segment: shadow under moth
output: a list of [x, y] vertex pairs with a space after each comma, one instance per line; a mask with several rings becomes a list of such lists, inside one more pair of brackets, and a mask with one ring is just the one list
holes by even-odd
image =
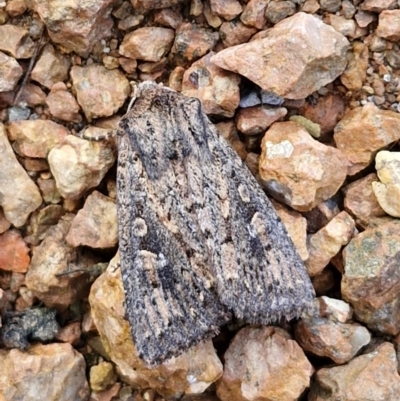
[[232, 313], [250, 323], [265, 324], [282, 318], [291, 319], [300, 316], [310, 305], [314, 296], [314, 291], [304, 266], [291, 240], [266, 195], [242, 161], [206, 116], [198, 99], [190, 98], [152, 82], [143, 82], [138, 85], [132, 109], [122, 118], [116, 132], [118, 141], [117, 198], [121, 267], [126, 299], [126, 312], [139, 356], [149, 365], [157, 364], [216, 334], [221, 326], [230, 320]]

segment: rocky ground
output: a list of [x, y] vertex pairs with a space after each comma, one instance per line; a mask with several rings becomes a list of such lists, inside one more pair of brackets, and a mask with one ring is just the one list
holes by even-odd
[[[338, 401], [398, 401], [400, 396], [400, 167], [400, 46], [400, 10], [395, 0], [282, 0], [188, 0], [90, 0], [0, 0], [0, 309], [2, 316], [0, 334], [0, 400], [97, 400], [146, 401], [181, 398], [186, 401]], [[80, 133], [90, 136], [106, 135], [115, 128], [130, 99], [130, 81], [156, 80], [188, 96], [199, 97], [206, 112], [243, 159], [272, 200], [310, 274], [317, 294], [314, 311], [296, 322], [266, 327], [243, 326], [239, 321], [223, 328], [220, 335], [157, 367], [149, 369], [138, 359], [124, 315], [124, 295], [118, 266], [115, 173], [116, 147], [112, 141], [89, 142], [74, 135]]]

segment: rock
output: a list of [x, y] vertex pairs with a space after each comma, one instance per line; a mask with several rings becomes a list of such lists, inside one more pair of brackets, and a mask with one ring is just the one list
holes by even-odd
[[83, 207], [78, 213], [73, 220], [69, 231], [66, 240], [72, 247], [85, 246], [93, 248], [110, 248], [115, 247], [118, 242], [117, 213], [117, 209], [115, 201], [110, 198], [103, 195], [97, 191], [93, 191], [87, 198]]
[[395, 0], [378, 0], [380, 1], [374, 0], [365, 0], [361, 5], [361, 9], [364, 10], [373, 12], [380, 13], [383, 11], [392, 9], [395, 5], [396, 4]]
[[268, 35], [264, 38], [223, 50], [211, 58], [212, 62], [222, 68], [241, 74], [266, 90], [289, 99], [303, 99], [326, 84], [331, 82], [343, 72], [347, 64], [346, 55], [349, 43], [346, 38], [332, 28], [313, 16], [300, 12], [282, 21], [268, 31]]
[[18, 162], [12, 149], [8, 141], [3, 124], [0, 125], [0, 205], [3, 209], [6, 219], [16, 227], [20, 227], [24, 225], [30, 213], [37, 209], [41, 205], [42, 201], [39, 190], [23, 168]]
[[323, 201], [334, 195], [343, 183], [346, 177], [347, 165], [346, 157], [337, 149], [322, 144], [314, 140], [304, 128], [293, 122], [279, 122], [272, 125], [263, 138], [261, 146], [262, 150], [260, 162], [260, 176], [265, 181], [267, 189], [276, 199], [285, 203], [297, 211], [308, 211]]
[[17, 59], [24, 59], [31, 58], [34, 52], [35, 44], [29, 36], [29, 31], [21, 27], [9, 24], [4, 25], [0, 25], [0, 36], [2, 39], [0, 45], [0, 51], [2, 51]]
[[71, 63], [70, 58], [55, 50], [51, 44], [44, 45], [44, 47], [31, 73], [31, 78], [49, 89], [58, 82], [62, 82], [67, 80]]
[[363, 43], [359, 42], [354, 42], [352, 46], [352, 50], [353, 51], [349, 52], [348, 59], [349, 59], [348, 64], [344, 72], [340, 77], [342, 84], [350, 91], [356, 91], [361, 89], [363, 85], [366, 80], [367, 74], [367, 69], [369, 66], [369, 51], [368, 46]]
[[72, 67], [70, 74], [79, 104], [82, 108], [88, 120], [91, 121], [93, 118], [106, 117], [113, 115], [124, 103], [130, 93], [130, 86], [126, 77], [118, 70], [109, 70], [101, 65], [88, 65], [90, 66], [80, 67], [76, 66]]
[[[19, 98], [18, 104], [25, 104], [30, 107], [35, 107], [39, 105], [44, 105], [46, 98], [46, 93], [38, 86], [34, 84], [28, 83], [23, 87], [21, 94]], [[15, 94], [12, 90], [8, 92], [0, 92], [0, 102], [4, 102], [9, 105], [13, 104]]]
[[262, 29], [266, 23], [266, 18], [265, 14], [266, 8], [270, 1], [271, 0], [250, 0], [247, 4], [240, 17], [240, 19], [244, 24], [248, 26], [252, 26], [258, 29]]
[[221, 401], [275, 400], [286, 401], [296, 401], [310, 384], [310, 378], [313, 372], [312, 366], [297, 343], [289, 338], [288, 334], [281, 329], [269, 326], [260, 328], [247, 327], [239, 331], [234, 338], [225, 354], [224, 374], [217, 384], [217, 394]]
[[305, 218], [299, 213], [290, 209], [271, 199], [271, 201], [278, 215], [281, 219], [283, 224], [295, 246], [298, 253], [303, 261], [307, 260], [309, 257], [309, 255], [306, 244], [307, 236], [307, 222]]
[[230, 144], [235, 150], [243, 161], [246, 159], [247, 153], [244, 143], [240, 139], [234, 121], [228, 121], [226, 122], [217, 123], [216, 126], [219, 132]]
[[66, 137], [65, 141], [50, 151], [48, 158], [50, 169], [56, 181], [57, 189], [64, 198], [69, 199], [78, 199], [89, 189], [97, 186], [114, 163], [115, 157], [113, 151], [108, 144], [103, 141], [98, 142], [88, 141], [71, 135]]
[[361, 348], [370, 342], [371, 336], [367, 329], [362, 326], [355, 324], [348, 324], [330, 321], [329, 319], [315, 316], [310, 318], [301, 319], [297, 324], [295, 330], [295, 338], [304, 350], [318, 356], [329, 358], [338, 364], [343, 364], [349, 361], [358, 353]]
[[16, 17], [22, 15], [27, 9], [27, 2], [24, 0], [10, 0], [7, 4], [6, 8], [7, 14], [11, 16], [12, 17]]
[[10, 140], [14, 141], [13, 146], [17, 153], [24, 156], [35, 158], [46, 158], [51, 150], [57, 145], [59, 145], [68, 136], [69, 132], [65, 127], [50, 120], [19, 120], [11, 123], [8, 127], [8, 132]]
[[222, 365], [215, 352], [211, 340], [202, 343], [190, 349], [179, 357], [172, 358], [164, 363], [153, 368], [149, 368], [139, 359], [132, 341], [129, 324], [124, 318], [125, 314], [124, 307], [124, 293], [119, 265], [119, 257], [115, 257], [111, 262], [106, 272], [98, 278], [92, 286], [89, 298], [92, 316], [102, 340], [105, 349], [126, 383], [136, 387], [151, 388], [166, 398], [180, 397], [185, 394], [200, 394], [212, 383], [216, 381], [222, 374]]
[[30, 261], [29, 253], [30, 251], [28, 247], [22, 238], [20, 232], [12, 229], [0, 235], [0, 266], [1, 270], [3, 270], [21, 273], [25, 273], [27, 272]]
[[210, 0], [210, 5], [212, 12], [221, 17], [229, 21], [237, 17], [242, 11], [242, 7], [240, 3], [236, 0]]
[[343, 254], [345, 273], [342, 279], [341, 287], [343, 299], [351, 304], [358, 320], [365, 323], [370, 329], [387, 334], [396, 335], [400, 330], [400, 299], [398, 295], [400, 290], [400, 272], [399, 268], [400, 242], [400, 220], [390, 220], [375, 227], [368, 229], [354, 237], [344, 249]]
[[12, 57], [7, 56], [6, 54], [0, 51], [0, 92], [11, 91], [15, 88], [19, 80], [23, 74], [23, 70], [16, 60]]
[[377, 151], [394, 142], [400, 139], [400, 132], [397, 128], [400, 123], [400, 115], [396, 112], [385, 110], [381, 110], [372, 103], [368, 103], [362, 107], [357, 107], [347, 112], [335, 128], [334, 138], [337, 148], [341, 150], [348, 158], [350, 162], [348, 170], [348, 175], [353, 175], [360, 171], [369, 165], [373, 159]]
[[227, 22], [223, 22], [219, 30], [219, 34], [222, 41], [225, 47], [229, 47], [248, 42], [251, 36], [257, 32], [257, 28], [246, 26], [242, 22], [237, 20]]
[[86, 401], [89, 396], [89, 388], [86, 379], [84, 357], [68, 344], [54, 344], [45, 345], [37, 344], [24, 351], [13, 349], [9, 351], [0, 350], [0, 374], [2, 378], [0, 382], [0, 398], [9, 401], [36, 401], [40, 399], [48, 401]]
[[371, 184], [379, 179], [375, 173], [372, 173], [342, 188], [344, 195], [344, 208], [355, 217], [356, 223], [364, 228], [368, 226], [370, 219], [377, 217], [381, 217], [386, 215], [385, 211], [381, 207], [375, 195]]
[[343, 35], [349, 38], [353, 38], [356, 37], [357, 27], [357, 26], [356, 22], [352, 19], [347, 19], [346, 17], [339, 15], [329, 14], [325, 20], [325, 22], [332, 26], [335, 30], [339, 32]]
[[42, 196], [45, 203], [50, 204], [48, 203], [56, 204], [60, 202], [61, 200], [61, 196], [58, 191], [56, 185], [56, 181], [53, 179], [46, 179], [38, 178], [37, 183], [39, 187]]
[[379, 400], [392, 401], [397, 401], [400, 388], [400, 378], [396, 370], [396, 356], [394, 348], [392, 344], [385, 342], [377, 347], [374, 351], [355, 358], [346, 365], [337, 367], [323, 368], [318, 371], [315, 376], [315, 382], [312, 387], [308, 399], [310, 401], [334, 401], [338, 400], [355, 401], [375, 401]]
[[113, 0], [100, 0], [95, 2], [84, 0], [55, 0], [50, 3], [46, 0], [33, 0], [33, 8], [39, 15], [46, 27], [51, 40], [56, 43], [67, 52], [75, 52], [83, 57], [87, 57], [92, 49], [95, 43], [106, 37], [110, 37], [113, 24], [110, 14]]
[[204, 112], [209, 115], [216, 115], [226, 117], [233, 117], [235, 111], [239, 104], [240, 98], [239, 84], [240, 78], [236, 75], [229, 72], [225, 71], [211, 63], [210, 60], [213, 56], [215, 52], [209, 52], [206, 56], [194, 63], [184, 74], [182, 84], [182, 94], [189, 97], [196, 97], [200, 99], [202, 103]]
[[154, 22], [173, 29], [177, 29], [178, 26], [183, 22], [183, 18], [181, 14], [172, 10], [173, 9], [162, 9], [154, 15]]
[[377, 173], [380, 182], [372, 182], [372, 188], [377, 200], [379, 204], [386, 213], [394, 217], [400, 217], [400, 152], [381, 151], [377, 153], [375, 160]]
[[309, 237], [308, 242], [309, 257], [305, 263], [309, 276], [314, 276], [320, 273], [328, 264], [333, 257], [341, 250], [342, 246], [347, 245], [353, 236], [355, 229], [355, 222], [347, 212], [343, 211], [337, 215], [324, 227], [314, 234]]
[[67, 88], [64, 83], [54, 84], [46, 100], [50, 112], [53, 117], [66, 121], [78, 123], [82, 121], [82, 117], [79, 113], [80, 107], [75, 98], [71, 93], [67, 91]]
[[274, 108], [265, 106], [257, 106], [241, 109], [237, 112], [235, 117], [235, 121], [240, 132], [246, 135], [256, 135], [264, 133], [270, 125], [271, 126], [274, 122], [281, 120], [285, 117], [287, 113], [287, 109], [283, 107]]
[[267, 7], [265, 15], [266, 15], [268, 22], [269, 20], [272, 24], [276, 24], [280, 21], [288, 17], [293, 15], [296, 11], [296, 6], [294, 2], [290, 1], [270, 1]]
[[108, 362], [100, 362], [99, 364], [91, 367], [90, 372], [90, 387], [92, 391], [99, 392], [105, 390], [113, 385], [116, 381], [117, 376], [116, 375], [112, 364]]
[[170, 29], [158, 27], [142, 27], [144, 28], [139, 28], [125, 36], [118, 52], [125, 57], [147, 61], [156, 62], [160, 61], [167, 53], [170, 49], [174, 40], [174, 31]]
[[377, 36], [384, 38], [391, 41], [396, 41], [400, 40], [400, 10], [383, 10], [379, 15], [379, 22], [376, 31]]
[[195, 24], [189, 23], [183, 23], [177, 28], [173, 45], [171, 49], [170, 56], [175, 64], [183, 66], [187, 66], [199, 59], [211, 51], [215, 46], [219, 38], [218, 33], [210, 30], [199, 27]]
[[332, 321], [340, 322], [341, 323], [345, 323], [351, 319], [353, 312], [349, 304], [341, 300], [330, 298], [326, 296], [322, 296], [317, 299], [318, 303], [318, 309], [320, 317], [325, 317]]
[[72, 345], [79, 345], [79, 341], [82, 333], [81, 327], [81, 323], [79, 322], [73, 322], [62, 328], [58, 331], [55, 337], [58, 340], [62, 342], [71, 344]]
[[300, 115], [292, 115], [289, 119], [289, 121], [293, 121], [297, 123], [307, 130], [308, 133], [313, 137], [318, 139], [321, 135], [321, 129], [319, 125], [304, 117]]
[[311, 211], [303, 213], [304, 216], [307, 220], [307, 233], [315, 233], [319, 230], [326, 226], [334, 217], [340, 213], [340, 210], [337, 203], [336, 199], [329, 199], [320, 203], [314, 208]]
[[320, 141], [325, 141], [333, 131], [336, 125], [344, 113], [346, 107], [345, 100], [342, 96], [335, 94], [329, 94], [326, 96], [318, 97], [315, 104], [306, 102], [304, 106], [299, 111], [301, 115], [319, 125], [321, 129], [321, 134]]
[[0, 209], [0, 234], [2, 234], [8, 230], [10, 228], [11, 224], [10, 221], [9, 223], [5, 217], [4, 213], [2, 209]]
[[178, 4], [184, 1], [185, 0], [137, 0], [140, 6], [141, 6], [146, 10], [161, 9], [170, 7]]
[[48, 230], [44, 239], [39, 245], [33, 249], [30, 266], [25, 278], [25, 284], [34, 294], [38, 298], [47, 306], [56, 308], [60, 310], [65, 310], [76, 300], [87, 295], [90, 284], [86, 279], [87, 273], [86, 269], [95, 263], [91, 257], [85, 254], [81, 254], [77, 255], [77, 251], [68, 245], [65, 239], [69, 230], [73, 216], [71, 215], [66, 215], [55, 225]]
[[203, 9], [203, 15], [207, 23], [210, 27], [215, 28], [215, 29], [220, 27], [223, 21], [217, 14], [213, 12], [210, 6], [210, 0], [206, 0], [204, 4]]

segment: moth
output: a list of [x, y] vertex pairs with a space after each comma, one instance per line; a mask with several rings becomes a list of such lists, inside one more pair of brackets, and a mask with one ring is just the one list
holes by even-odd
[[306, 270], [289, 236], [267, 197], [243, 162], [206, 116], [198, 99], [190, 98], [152, 82], [143, 82], [138, 84], [132, 109], [122, 118], [116, 131], [118, 142], [117, 199], [121, 269], [126, 299], [125, 306], [134, 342], [140, 357], [149, 365], [159, 364], [217, 333], [220, 327], [231, 319], [232, 313], [250, 323], [265, 324], [282, 318], [289, 319], [299, 317], [310, 305], [314, 296], [314, 291]]

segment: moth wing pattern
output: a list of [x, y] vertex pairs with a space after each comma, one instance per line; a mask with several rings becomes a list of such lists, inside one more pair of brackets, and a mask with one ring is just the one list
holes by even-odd
[[238, 155], [220, 135], [204, 113], [199, 99], [189, 98], [154, 83], [145, 82], [138, 85], [138, 96], [132, 109], [121, 121], [118, 129], [119, 149], [117, 181], [118, 193], [118, 215], [122, 276], [126, 297], [126, 308], [135, 344], [141, 358], [150, 364], [159, 363], [216, 333], [219, 327], [230, 319], [230, 311], [252, 323], [266, 323], [283, 317], [290, 319], [297, 316], [310, 305], [314, 292], [305, 268], [281, 222], [268, 199]]

